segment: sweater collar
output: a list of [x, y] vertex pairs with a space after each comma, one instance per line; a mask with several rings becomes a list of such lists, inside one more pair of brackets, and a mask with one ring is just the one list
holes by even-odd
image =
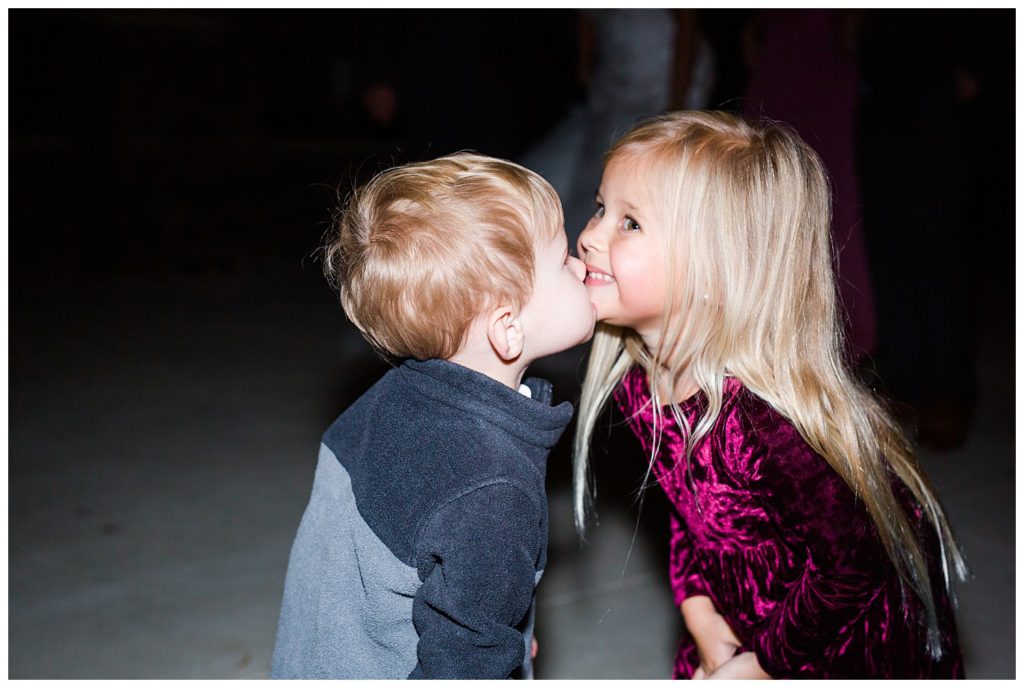
[[406, 381], [421, 393], [440, 402], [456, 407], [494, 423], [528, 444], [546, 449], [554, 447], [573, 415], [572, 404], [567, 401], [552, 407], [552, 386], [548, 381], [533, 377], [524, 379], [523, 383], [530, 387], [532, 394], [530, 398], [492, 378], [469, 368], [446, 360], [434, 359], [423, 361], [408, 359], [398, 369]]

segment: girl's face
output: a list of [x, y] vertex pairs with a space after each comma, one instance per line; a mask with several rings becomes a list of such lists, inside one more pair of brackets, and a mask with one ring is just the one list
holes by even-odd
[[578, 251], [586, 265], [587, 275], [585, 281], [591, 300], [597, 310], [597, 319], [613, 325], [631, 328], [650, 342], [658, 334], [667, 294], [663, 236], [665, 229], [655, 218], [654, 210], [637, 173], [637, 164], [613, 160], [606, 168], [596, 196], [596, 210], [579, 238]]

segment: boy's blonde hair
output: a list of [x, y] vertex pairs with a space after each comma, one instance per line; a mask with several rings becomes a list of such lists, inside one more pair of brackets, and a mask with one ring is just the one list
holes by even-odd
[[334, 234], [325, 248], [324, 273], [338, 291], [345, 313], [379, 352], [400, 358], [450, 358], [462, 347], [472, 321], [489, 308], [507, 304], [520, 309], [532, 295], [536, 247], [553, 238], [562, 227], [562, 208], [554, 189], [540, 176], [512, 162], [470, 153], [460, 153], [425, 162], [413, 163], [386, 170], [352, 194], [336, 217]]
[[[844, 358], [830, 239], [830, 194], [825, 170], [817, 154], [788, 128], [768, 121], [754, 125], [722, 112], [677, 112], [650, 119], [628, 132], [606, 155], [606, 162], [631, 164], [642, 177], [665, 235], [665, 258], [671, 297], [663, 315], [659, 351], [648, 351], [634, 332], [606, 325], [597, 326], [584, 384], [575, 441], [575, 513], [578, 528], [583, 529], [589, 500], [587, 457], [594, 425], [611, 393], [634, 364], [641, 364], [649, 375], [656, 429], [663, 405], [668, 405], [679, 427], [687, 433], [686, 472], [694, 446], [712, 429], [721, 410], [724, 378], [732, 376], [791, 421], [811, 447], [831, 465], [865, 504], [892, 562], [923, 603], [928, 619], [928, 650], [940, 657], [938, 623], [927, 563], [910, 518], [893, 492], [890, 474], [904, 483], [922, 507], [942, 546], [946, 589], [952, 567], [962, 578], [967, 570], [942, 510], [903, 433], [890, 415], [849, 369]], [[671, 388], [681, 371], [689, 372], [709, 401], [706, 413], [690, 428], [678, 405], [659, 398], [659, 390]], [[651, 461], [658, 452], [659, 437], [655, 436]]]

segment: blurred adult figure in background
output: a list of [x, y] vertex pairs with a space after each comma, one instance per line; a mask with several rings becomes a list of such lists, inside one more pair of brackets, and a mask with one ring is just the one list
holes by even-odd
[[779, 120], [794, 128], [817, 152], [827, 168], [833, 192], [832, 236], [835, 248], [840, 296], [844, 309], [848, 351], [854, 361], [863, 360], [876, 346], [875, 309], [861, 218], [860, 193], [856, 176], [854, 126], [858, 77], [854, 51], [855, 13], [841, 10], [774, 10], [755, 14], [744, 31], [744, 53], [750, 71], [743, 111], [747, 117]]
[[638, 121], [671, 109], [697, 109], [705, 107], [714, 77], [713, 57], [708, 43], [700, 35], [696, 11], [677, 9], [580, 10], [578, 31], [579, 79], [584, 89], [583, 101], [574, 107], [522, 160], [524, 165], [542, 174], [556, 189], [562, 199], [570, 245], [574, 245], [578, 236], [594, 208], [594, 194], [600, 180], [604, 153], [617, 138]]

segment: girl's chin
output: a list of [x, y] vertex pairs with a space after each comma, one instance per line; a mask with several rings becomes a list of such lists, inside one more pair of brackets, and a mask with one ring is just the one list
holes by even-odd
[[593, 306], [595, 320], [597, 324], [617, 324], [609, 321], [609, 319], [614, 319], [613, 314], [609, 312], [607, 308], [603, 308], [597, 304], [592, 304]]

